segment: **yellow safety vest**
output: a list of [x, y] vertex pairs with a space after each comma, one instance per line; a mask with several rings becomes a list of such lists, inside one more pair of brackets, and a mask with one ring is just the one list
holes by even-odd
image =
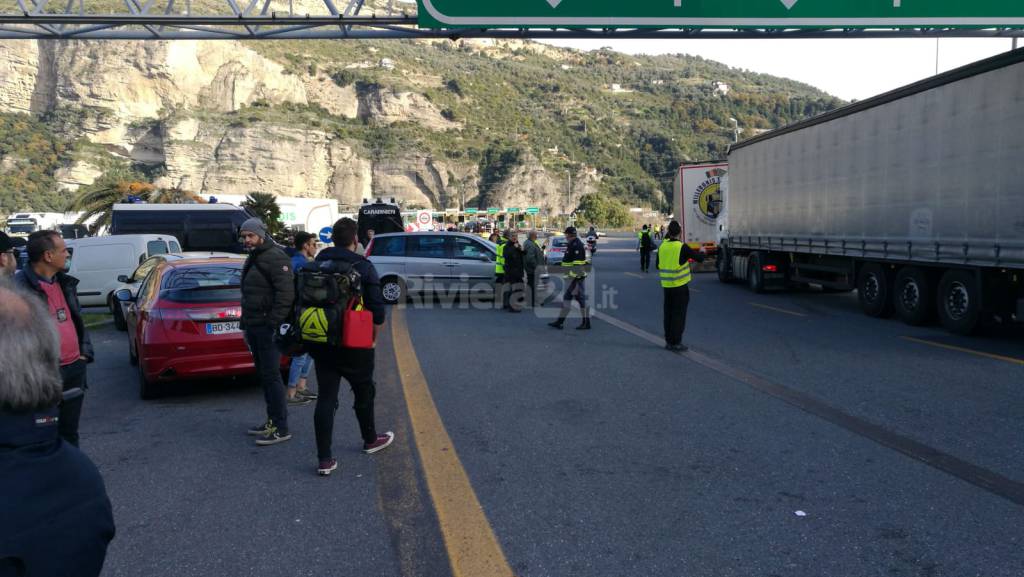
[[658, 267], [660, 275], [661, 284], [663, 288], [673, 288], [685, 286], [692, 280], [691, 270], [688, 262], [679, 263], [681, 251], [684, 245], [677, 240], [670, 240], [664, 242], [658, 249]]
[[497, 247], [497, 253], [495, 263], [495, 273], [499, 275], [503, 275], [505, 271], [504, 268], [505, 261], [504, 254], [504, 248], [506, 243], [499, 240]]

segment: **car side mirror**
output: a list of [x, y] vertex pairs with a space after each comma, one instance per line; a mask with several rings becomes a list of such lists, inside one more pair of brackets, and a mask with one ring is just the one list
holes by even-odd
[[117, 281], [121, 283], [129, 283], [131, 282], [128, 276], [123, 274], [117, 276]]
[[120, 302], [135, 302], [136, 298], [129, 289], [119, 289], [114, 293], [114, 297]]

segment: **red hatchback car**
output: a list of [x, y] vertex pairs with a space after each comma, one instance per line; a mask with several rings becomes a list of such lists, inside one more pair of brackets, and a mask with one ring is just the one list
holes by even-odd
[[125, 313], [128, 332], [130, 362], [137, 366], [141, 397], [145, 399], [155, 396], [160, 383], [176, 380], [245, 375], [255, 373], [253, 358], [244, 341], [239, 325], [241, 314], [241, 277], [244, 258], [186, 258], [161, 263], [146, 276], [134, 297], [127, 291], [118, 291], [117, 298], [126, 304]]

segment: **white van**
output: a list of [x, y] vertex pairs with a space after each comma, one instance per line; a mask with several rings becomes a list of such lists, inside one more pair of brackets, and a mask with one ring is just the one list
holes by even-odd
[[131, 275], [141, 262], [153, 255], [182, 252], [177, 238], [169, 235], [147, 234], [122, 235], [95, 237], [67, 240], [66, 243], [70, 252], [70, 264], [69, 274], [80, 280], [77, 291], [81, 306], [113, 306], [112, 294], [122, 285], [117, 278], [122, 275]]

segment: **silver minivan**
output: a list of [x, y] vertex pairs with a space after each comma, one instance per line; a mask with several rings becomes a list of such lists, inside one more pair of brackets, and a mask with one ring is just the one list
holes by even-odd
[[411, 294], [494, 294], [495, 263], [497, 248], [493, 243], [472, 234], [453, 232], [405, 232], [376, 235], [367, 248], [366, 256], [374, 265], [381, 279], [384, 300], [390, 304], [401, 302]]

